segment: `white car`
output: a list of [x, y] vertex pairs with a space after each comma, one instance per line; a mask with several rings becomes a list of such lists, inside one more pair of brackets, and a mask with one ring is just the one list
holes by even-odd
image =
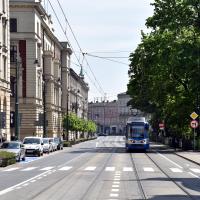
[[57, 144], [54, 139], [55, 138], [49, 138], [50, 141], [53, 147], [53, 151], [56, 151], [57, 149]]
[[23, 141], [24, 147], [26, 151], [26, 155], [29, 154], [33, 155], [42, 156], [43, 154], [43, 139], [40, 137], [25, 137]]
[[53, 146], [53, 145], [50, 140], [50, 138], [43, 138], [43, 144], [44, 142], [43, 147], [43, 152], [49, 153], [54, 151]]

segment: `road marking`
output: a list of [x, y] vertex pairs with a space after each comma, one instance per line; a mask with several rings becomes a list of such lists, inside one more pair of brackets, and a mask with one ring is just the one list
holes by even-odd
[[113, 189], [110, 191], [115, 192], [119, 192], [119, 189]]
[[105, 171], [115, 171], [115, 167], [106, 167]]
[[69, 166], [66, 166], [61, 168], [60, 167], [59, 171], [67, 171], [71, 169], [73, 167]]
[[133, 168], [131, 167], [124, 167], [123, 170], [124, 172], [133, 171]]
[[6, 172], [14, 171], [20, 168], [18, 167], [14, 167], [16, 168], [12, 168], [4, 170], [2, 171]]
[[36, 180], [32, 180], [30, 181], [31, 183], [36, 182]]
[[40, 169], [40, 171], [47, 171], [53, 169], [55, 167], [47, 167]]
[[112, 185], [113, 188], [118, 188], [120, 186], [118, 185]]
[[26, 183], [30, 181], [30, 182], [38, 177], [43, 175], [44, 174], [48, 172], [49, 171], [45, 172], [44, 172], [27, 180], [12, 186], [6, 189], [0, 191], [0, 196], [9, 192], [15, 189], [16, 187], [21, 186]]
[[177, 168], [170, 168], [171, 171], [176, 173], [180, 173], [183, 172], [181, 169]]
[[143, 167], [143, 170], [147, 172], [154, 172], [155, 170], [153, 168], [149, 167]]
[[120, 181], [120, 178], [114, 178], [114, 181]]
[[196, 173], [200, 173], [200, 169], [192, 168], [190, 168], [190, 170]]
[[113, 184], [120, 184], [120, 182], [118, 181], [114, 181]]
[[158, 155], [164, 158], [178, 167], [182, 169], [183, 169], [183, 167], [179, 165], [165, 156], [157, 152], [156, 152]]
[[111, 197], [118, 197], [120, 195], [118, 194], [111, 193], [110, 196]]
[[84, 169], [86, 171], [93, 171], [97, 168], [93, 166], [90, 166]]
[[30, 184], [28, 183], [24, 183], [26, 184], [22, 185], [22, 187], [28, 186]]
[[191, 172], [189, 172], [189, 174], [195, 177], [200, 179], [200, 177], [196, 175]]
[[21, 170], [22, 171], [30, 171], [37, 168], [38, 167], [30, 167], [26, 168]]

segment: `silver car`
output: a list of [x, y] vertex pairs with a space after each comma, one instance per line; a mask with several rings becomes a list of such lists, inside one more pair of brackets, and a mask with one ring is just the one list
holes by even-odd
[[53, 145], [50, 140], [49, 138], [43, 138], [43, 152], [49, 153], [54, 151], [53, 146]]
[[24, 162], [25, 160], [25, 149], [23, 144], [21, 143], [23, 142], [17, 141], [12, 141], [8, 142], [4, 142], [1, 146], [1, 150], [4, 151], [11, 152], [15, 154], [16, 156], [16, 161], [18, 162], [22, 159]]

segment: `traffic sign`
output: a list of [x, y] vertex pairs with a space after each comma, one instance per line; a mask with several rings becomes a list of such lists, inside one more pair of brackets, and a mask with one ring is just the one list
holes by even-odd
[[194, 120], [198, 117], [198, 114], [196, 112], [192, 112], [194, 113], [191, 113], [190, 117]]
[[160, 130], [163, 130], [165, 127], [164, 123], [159, 123], [159, 126]]
[[193, 119], [190, 123], [191, 128], [196, 129], [198, 126], [198, 121], [194, 120]]

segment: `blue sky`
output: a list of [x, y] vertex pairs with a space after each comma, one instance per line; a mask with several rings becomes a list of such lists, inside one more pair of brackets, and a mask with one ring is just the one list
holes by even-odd
[[[134, 51], [134, 50], [140, 42], [141, 36], [141, 30], [147, 31], [145, 27], [145, 21], [147, 17], [152, 16], [154, 7], [149, 4], [154, 0], [84, 0], [59, 0], [60, 3], [84, 53], [91, 53], [92, 55], [104, 57], [128, 57], [130, 53]], [[100, 84], [108, 99], [111, 100], [116, 99], [117, 94], [126, 91], [126, 86], [128, 82], [128, 66], [129, 63], [128, 58], [114, 59], [116, 60], [128, 64], [124, 65], [93, 57], [85, 56], [97, 80], [95, 80], [90, 70], [85, 61], [83, 63], [84, 71], [86, 71], [85, 78], [86, 82], [88, 82], [90, 87], [89, 99], [92, 100], [97, 97], [103, 97], [103, 92], [99, 93], [96, 87], [98, 88]], [[82, 63], [82, 58], [78, 47], [73, 38], [69, 28], [66, 24], [64, 18], [57, 2], [57, 0], [50, 0], [66, 32], [72, 46], [81, 62]], [[50, 5], [47, 4], [47, 0], [46, 1], [46, 8], [52, 16], [57, 37], [62, 41], [67, 40], [61, 29], [54, 15]], [[74, 56], [72, 58], [72, 68], [79, 74], [80, 68], [73, 63], [78, 63]], [[94, 84], [98, 80], [99, 83]]]

